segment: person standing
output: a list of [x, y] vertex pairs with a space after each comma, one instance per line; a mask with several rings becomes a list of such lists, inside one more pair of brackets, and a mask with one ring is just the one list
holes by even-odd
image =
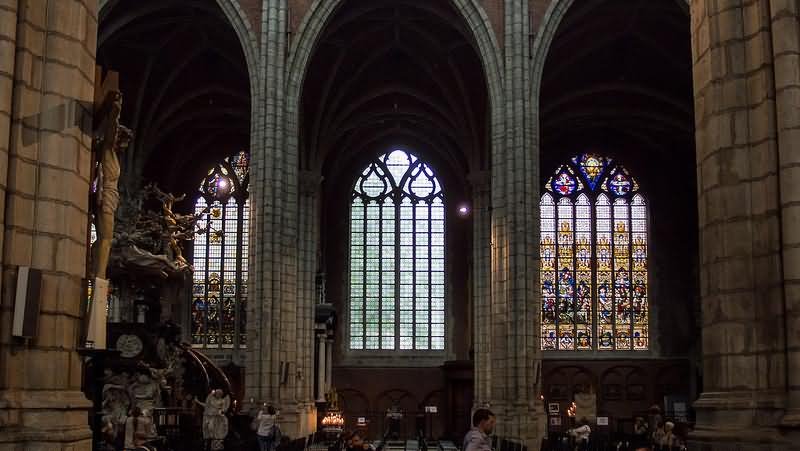
[[273, 446], [277, 444], [275, 435], [276, 413], [277, 413], [274, 407], [270, 405], [268, 407], [265, 403], [265, 408], [262, 408], [258, 413], [256, 417], [257, 426], [257, 435], [260, 451], [272, 451]]
[[491, 440], [488, 436], [491, 434], [496, 423], [496, 416], [489, 410], [484, 408], [480, 408], [473, 413], [472, 422], [473, 428], [465, 435], [462, 450], [465, 451], [491, 451]]

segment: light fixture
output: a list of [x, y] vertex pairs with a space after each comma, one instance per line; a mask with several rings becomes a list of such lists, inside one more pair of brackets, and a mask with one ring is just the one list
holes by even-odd
[[325, 431], [341, 431], [344, 426], [344, 419], [341, 413], [333, 410], [329, 410], [324, 417], [321, 422], [322, 426]]
[[458, 206], [458, 212], [459, 216], [463, 217], [467, 217], [468, 216], [470, 212], [470, 208], [468, 204], [467, 203], [463, 203]]

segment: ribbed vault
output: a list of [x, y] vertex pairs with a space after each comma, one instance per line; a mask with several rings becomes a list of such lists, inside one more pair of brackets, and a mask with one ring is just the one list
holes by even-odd
[[124, 180], [127, 186], [134, 186], [135, 178], [143, 175], [177, 191], [187, 191], [195, 189], [207, 168], [225, 156], [248, 149], [250, 130], [250, 85], [246, 61], [238, 38], [225, 15], [214, 0], [161, 0], [157, 2], [121, 2], [105, 8], [101, 13], [98, 40], [98, 65], [120, 72], [121, 89], [124, 95], [123, 122], [135, 131], [135, 140], [127, 157]]
[[693, 151], [692, 141], [694, 131], [691, 54], [688, 12], [685, 3], [665, 0], [594, 0], [574, 2], [560, 24], [549, 49], [542, 80], [540, 105], [541, 109], [542, 148], [545, 154], [555, 149], [577, 145], [576, 141], [587, 140], [605, 141], [612, 135], [618, 141], [623, 140], [638, 148], [673, 153], [678, 149], [688, 152]]
[[447, 2], [423, 2], [407, 0], [355, 0], [344, 3], [327, 24], [316, 45], [303, 86], [301, 121], [301, 167], [309, 169], [323, 169], [323, 173], [337, 173], [392, 146], [412, 149], [462, 175], [488, 166], [487, 125], [487, 89], [482, 67], [471, 32], [458, 12]]

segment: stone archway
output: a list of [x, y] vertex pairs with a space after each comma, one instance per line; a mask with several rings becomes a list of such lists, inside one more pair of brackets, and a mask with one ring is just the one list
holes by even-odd
[[[344, 0], [316, 0], [300, 25], [296, 37], [291, 46], [289, 60], [287, 64], [289, 79], [287, 85], [287, 113], [294, 119], [299, 112], [299, 106], [302, 84], [304, 80], [308, 62], [319, 36], [328, 20]], [[502, 116], [500, 109], [502, 108], [502, 82], [501, 77], [502, 65], [499, 59], [500, 49], [487, 15], [476, 0], [452, 0], [452, 3], [462, 15], [476, 41], [484, 66], [491, 105], [493, 129], [499, 128], [499, 121]], [[298, 120], [291, 120], [287, 135], [289, 140], [296, 139]]]
[[[479, 145], [488, 156], [486, 160], [496, 159], [502, 151], [505, 107], [503, 97], [501, 51], [484, 9], [475, 0], [455, 0], [445, 7], [448, 11], [447, 20], [459, 22], [458, 28], [477, 57], [469, 69], [476, 74], [482, 69], [481, 83], [488, 94], [488, 106], [485, 113], [481, 110], [479, 122], [490, 124], [491, 131]], [[287, 75], [284, 101], [286, 105], [284, 112], [286, 126], [284, 138], [285, 149], [293, 154], [288, 158], [293, 158], [301, 153], [298, 141], [303, 122], [301, 117], [302, 93], [308, 83], [307, 76], [308, 66], [313, 64], [319, 41], [343, 2], [339, 1], [318, 1], [313, 4], [300, 25], [291, 45], [287, 61]], [[488, 221], [488, 164], [479, 168], [469, 167], [470, 174], [462, 173], [462, 178], [468, 178], [472, 186], [478, 186], [483, 200], [477, 201], [473, 211], [482, 216], [481, 222]], [[476, 284], [487, 291], [474, 295], [474, 299], [488, 303], [489, 293], [489, 266], [488, 236], [480, 235], [473, 241], [481, 244], [482, 249], [475, 249], [475, 253], [484, 264], [476, 265], [475, 271], [482, 282]], [[489, 396], [489, 375], [484, 372], [478, 383], [483, 387], [481, 398], [486, 402]], [[480, 354], [482, 359], [481, 369], [489, 370], [488, 352], [482, 350]], [[311, 202], [310, 196], [301, 196], [301, 206], [305, 202]], [[488, 226], [480, 228], [480, 234], [488, 234]], [[300, 265], [312, 265], [316, 263], [310, 259]], [[313, 178], [319, 176], [310, 172], [303, 174]], [[306, 256], [312, 253], [301, 249], [301, 254]], [[474, 344], [486, 350], [485, 343]], [[313, 271], [314, 267], [305, 269], [306, 273]], [[399, 4], [409, 4], [414, 2], [399, 2]], [[310, 240], [300, 240], [306, 244]], [[287, 164], [296, 164], [291, 160]], [[449, 15], [451, 9], [454, 15]]]

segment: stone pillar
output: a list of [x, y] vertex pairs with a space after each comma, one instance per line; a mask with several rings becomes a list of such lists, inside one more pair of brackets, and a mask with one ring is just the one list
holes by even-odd
[[327, 355], [326, 348], [326, 338], [324, 333], [317, 334], [317, 343], [318, 347], [317, 354], [316, 376], [317, 380], [317, 402], [325, 402], [325, 387], [326, 359]]
[[536, 398], [538, 392], [535, 365], [541, 359], [535, 332], [538, 328], [538, 204], [538, 156], [533, 146], [531, 94], [531, 60], [529, 56], [530, 18], [528, 0], [504, 0], [504, 129], [491, 131], [503, 137], [493, 149], [492, 163], [491, 274], [491, 388], [490, 407], [499, 415], [497, 431], [498, 435], [520, 439], [530, 449], [538, 449], [540, 445], [537, 424], [539, 420]]
[[735, 444], [739, 450], [767, 450], [790, 449], [777, 429], [786, 400], [787, 378], [781, 243], [781, 205], [779, 161], [779, 145], [776, 130], [775, 80], [770, 49], [772, 45], [769, 0], [727, 2], [695, 1], [691, 3], [700, 239], [703, 371], [703, 393], [695, 404], [697, 415], [696, 429], [691, 438], [692, 448], [707, 450], [728, 450]]
[[326, 340], [325, 379], [325, 392], [327, 392], [331, 389], [332, 385], [333, 344], [334, 342], [332, 337], [327, 336]]
[[[82, 360], [75, 351], [81, 326], [82, 282], [85, 272], [91, 144], [91, 106], [93, 99], [97, 2], [90, 0], [0, 0], [0, 175], [4, 205], [2, 210], [2, 295], [0, 299], [0, 450], [90, 450], [91, 440], [87, 414], [91, 406], [81, 392]], [[16, 272], [19, 266], [29, 266], [43, 271], [37, 335], [29, 340], [11, 337], [11, 320]]]
[[[6, 0], [0, 3], [0, 134], [0, 212], [5, 211], [5, 198], [8, 174], [8, 159], [10, 151], [10, 143], [11, 120], [13, 104], [14, 78], [15, 71], [17, 27], [18, 0]], [[5, 215], [0, 213], [0, 250], [3, 244], [3, 231], [5, 227]], [[0, 289], [2, 289], [2, 281], [0, 277]], [[2, 263], [2, 254], [0, 254], [0, 263]]]
[[491, 278], [490, 270], [491, 266], [491, 174], [487, 171], [471, 174], [469, 178], [472, 189], [473, 219], [473, 249], [472, 276], [473, 284], [472, 311], [474, 366], [474, 403], [476, 407], [482, 407], [488, 405], [491, 399], [491, 379], [492, 375], [491, 356]]
[[303, 171], [299, 173], [298, 241], [299, 261], [298, 268], [297, 321], [297, 331], [296, 346], [298, 381], [296, 395], [298, 406], [303, 412], [308, 421], [301, 424], [302, 428], [298, 433], [306, 435], [314, 431], [316, 426], [316, 413], [314, 400], [314, 336], [315, 306], [317, 301], [316, 294], [316, 276], [318, 271], [319, 211], [318, 199], [322, 176], [316, 171]]
[[248, 324], [248, 341], [245, 388], [247, 396], [272, 403], [280, 409], [284, 434], [293, 437], [304, 435], [314, 423], [315, 413], [299, 395], [298, 384], [302, 384], [304, 360], [309, 358], [298, 355], [298, 344], [306, 332], [297, 319], [305, 314], [299, 306], [300, 290], [298, 263], [300, 259], [299, 240], [299, 180], [297, 139], [287, 140], [286, 89], [288, 18], [287, 0], [263, 0], [262, 7], [260, 70], [264, 72], [263, 84], [257, 87], [260, 113], [251, 127], [255, 136], [253, 150], [250, 189], [252, 208], [250, 259], [253, 294]]
[[785, 298], [785, 323], [787, 327], [787, 382], [788, 390], [787, 411], [782, 420], [782, 426], [800, 429], [800, 21], [800, 7], [797, 2], [770, 0], [772, 32], [771, 41], [774, 70], [778, 149], [778, 172], [781, 219], [781, 246], [784, 294]]

